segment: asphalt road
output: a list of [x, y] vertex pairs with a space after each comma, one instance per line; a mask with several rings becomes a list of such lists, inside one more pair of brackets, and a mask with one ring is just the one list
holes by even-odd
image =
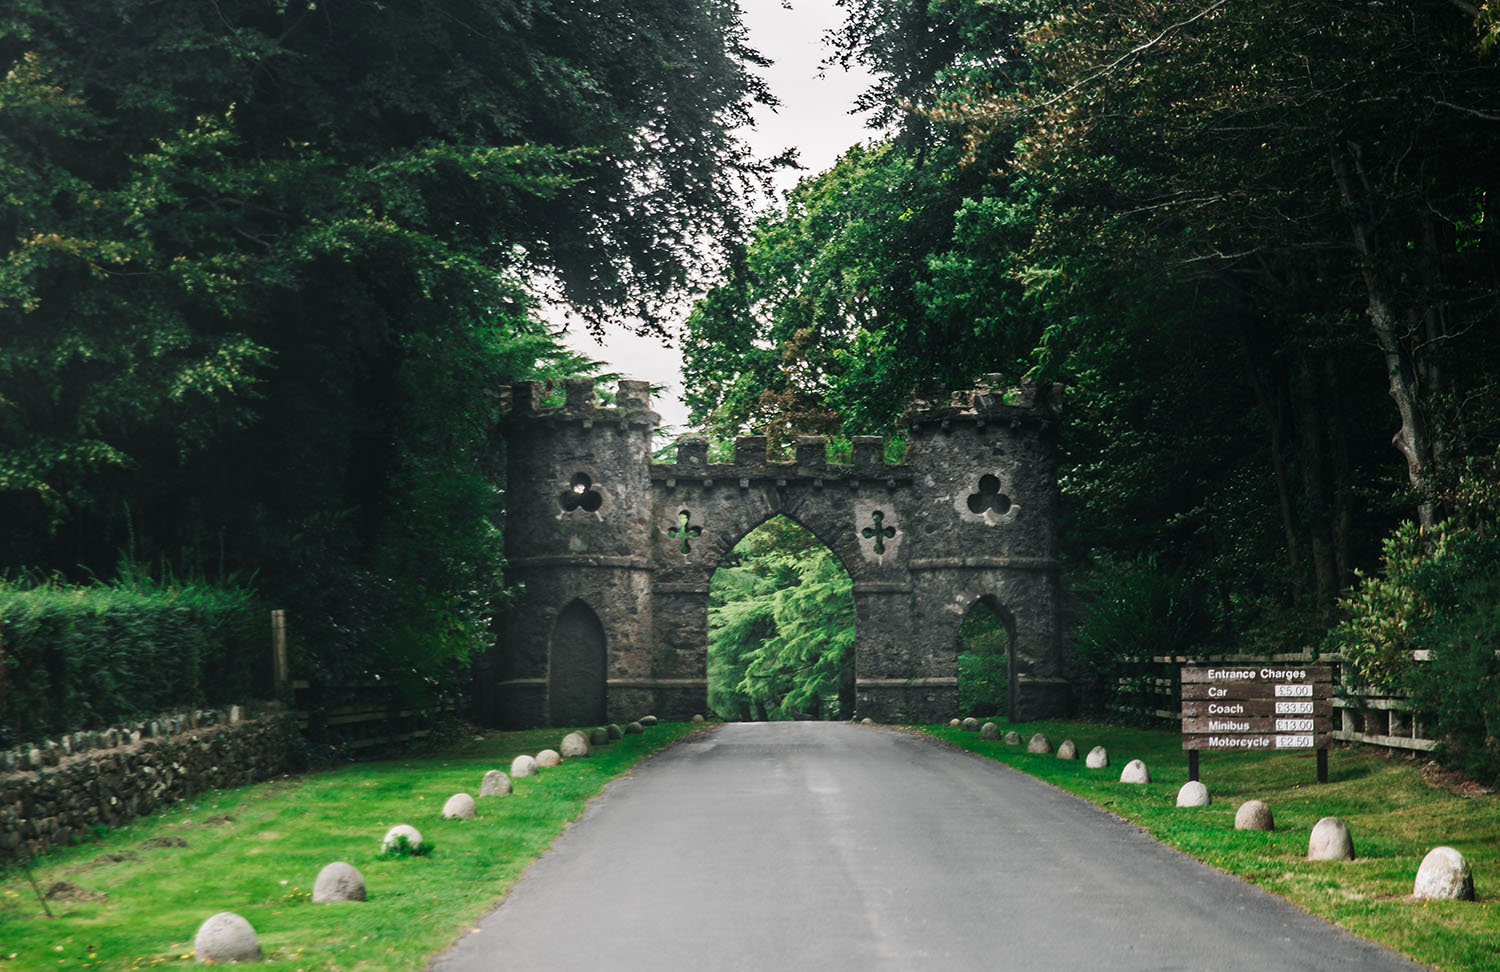
[[839, 970], [1087, 972], [1414, 970], [1420, 967], [1155, 842], [1136, 828], [1027, 776], [912, 733], [832, 723], [734, 724], [697, 735], [652, 759], [608, 789], [477, 927], [435, 965], [436, 972], [565, 972]]

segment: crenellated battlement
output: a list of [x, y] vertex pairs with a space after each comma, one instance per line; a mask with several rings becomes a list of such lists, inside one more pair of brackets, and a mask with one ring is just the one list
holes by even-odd
[[913, 474], [909, 466], [885, 462], [885, 440], [877, 436], [860, 436], [853, 439], [852, 461], [831, 463], [828, 458], [828, 440], [822, 436], [798, 436], [791, 460], [777, 460], [768, 456], [766, 436], [744, 436], [736, 438], [731, 462], [715, 463], [708, 461], [709, 440], [703, 436], [687, 435], [676, 440], [676, 463], [652, 463], [651, 478], [675, 486], [678, 481], [700, 481], [706, 484], [724, 480], [737, 480], [746, 487], [755, 482], [772, 479], [783, 485], [792, 480], [811, 481], [818, 485], [837, 482], [857, 483], [862, 480], [908, 481]]
[[617, 385], [614, 405], [602, 403], [593, 378], [570, 378], [563, 380], [560, 397], [556, 386], [540, 381], [522, 382], [500, 388], [500, 409], [502, 420], [508, 424], [524, 422], [580, 422], [587, 426], [597, 423], [614, 423], [655, 428], [660, 424], [660, 415], [651, 409], [650, 382], [635, 380], [621, 380]]
[[[1008, 383], [1002, 374], [989, 374], [977, 381], [974, 388], [954, 391], [938, 386], [920, 388], [899, 421], [919, 435], [933, 427], [948, 428], [957, 423], [982, 427], [988, 423], [1048, 427], [1056, 421], [1062, 402], [1062, 386], [1046, 383]], [[544, 381], [529, 381], [501, 387], [499, 394], [502, 419], [507, 425], [526, 421], [599, 423], [610, 422], [657, 427], [661, 417], [651, 409], [650, 383], [645, 381], [620, 380], [613, 405], [602, 402], [593, 378], [569, 378], [560, 387]], [[678, 438], [676, 466], [785, 467], [789, 465], [811, 468], [827, 464], [825, 437], [804, 435], [796, 440], [795, 458], [790, 463], [767, 458], [765, 436], [742, 436], [735, 439], [734, 460], [727, 465], [707, 462], [708, 440], [695, 434]], [[836, 464], [844, 468], [883, 465], [884, 442], [878, 437], [854, 437], [852, 463]]]
[[967, 424], [982, 428], [987, 424], [996, 423], [1017, 426], [1024, 425], [1044, 429], [1055, 424], [1062, 405], [1062, 386], [1049, 383], [1024, 382], [1010, 385], [1002, 374], [989, 374], [980, 379], [973, 389], [951, 392], [941, 387], [921, 388], [914, 397], [912, 405], [901, 417], [900, 422], [919, 436], [935, 426], [946, 430], [956, 424]]

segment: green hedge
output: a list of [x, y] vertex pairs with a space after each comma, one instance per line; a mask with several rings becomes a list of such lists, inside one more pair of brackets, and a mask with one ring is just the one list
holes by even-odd
[[0, 581], [0, 747], [84, 729], [97, 728], [177, 708], [242, 701], [261, 687], [255, 684], [268, 654], [268, 622], [249, 591], [155, 582], [141, 578], [78, 587], [54, 581]]
[[1430, 613], [1414, 630], [1413, 646], [1429, 651], [1429, 663], [1408, 665], [1405, 675], [1412, 705], [1440, 745], [1437, 758], [1489, 787], [1500, 785], [1500, 638], [1500, 538], [1477, 531], [1449, 528], [1447, 542], [1412, 571], [1412, 589]]

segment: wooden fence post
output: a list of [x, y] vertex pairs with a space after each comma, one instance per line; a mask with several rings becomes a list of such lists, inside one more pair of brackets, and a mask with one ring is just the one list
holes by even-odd
[[285, 611], [281, 609], [271, 610], [272, 651], [273, 655], [273, 683], [274, 693], [277, 698], [284, 698], [289, 689], [289, 672], [286, 642]]

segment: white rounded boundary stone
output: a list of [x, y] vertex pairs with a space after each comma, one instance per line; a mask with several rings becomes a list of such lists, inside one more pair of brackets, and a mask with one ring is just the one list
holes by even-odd
[[403, 823], [390, 827], [382, 841], [381, 851], [385, 853], [395, 846], [399, 837], [406, 836], [408, 847], [414, 850], [422, 844], [423, 840], [421, 833], [414, 827]]
[[1454, 848], [1446, 846], [1438, 846], [1429, 851], [1422, 860], [1415, 879], [1413, 897], [1417, 899], [1473, 901], [1475, 897], [1471, 868], [1464, 856]]
[[860, 725], [874, 725], [874, 720], [869, 717], [865, 717], [860, 720]]
[[1008, 745], [1020, 745], [1022, 741], [1018, 731], [1012, 730], [1005, 733], [1003, 741]]
[[1144, 762], [1138, 759], [1132, 759], [1126, 764], [1121, 773], [1120, 782], [1131, 784], [1150, 784], [1150, 776], [1148, 768]]
[[194, 937], [194, 952], [197, 963], [211, 964], [260, 961], [261, 951], [255, 930], [245, 918], [233, 912], [221, 912], [211, 916], [200, 925]]
[[623, 731], [625, 735], [639, 734], [643, 733], [643, 727], [639, 722], [633, 721], [625, 726]]
[[560, 754], [563, 759], [586, 757], [590, 754], [590, 745], [588, 739], [582, 732], [576, 731], [568, 733], [562, 740], [559, 749]]
[[980, 729], [980, 724], [977, 718], [971, 717], [967, 717], [961, 720], [961, 729], [966, 732], [978, 732]]
[[510, 770], [509, 775], [514, 778], [528, 777], [537, 775], [537, 762], [531, 755], [521, 755], [514, 758]]
[[705, 717], [701, 714], [695, 714], [690, 721], [696, 724], [700, 724], [706, 722]]
[[1176, 807], [1187, 808], [1205, 807], [1211, 805], [1211, 797], [1205, 785], [1200, 781], [1188, 781], [1179, 789], [1176, 799]]
[[1097, 745], [1090, 750], [1085, 759], [1085, 767], [1091, 769], [1095, 769], [1108, 768], [1110, 764], [1108, 754], [1106, 748], [1101, 745]]
[[[643, 716], [638, 720], [643, 727], [647, 728], [657, 726], [659, 719], [654, 715], [648, 714]], [[702, 721], [701, 716], [695, 721]]]
[[958, 728], [961, 724], [961, 720], [955, 717], [949, 721], [948, 726], [951, 728]]
[[1056, 755], [1058, 759], [1073, 760], [1077, 758], [1077, 748], [1075, 743], [1070, 739], [1064, 741], [1058, 746]]
[[1351, 836], [1346, 824], [1340, 818], [1329, 816], [1321, 819], [1315, 824], [1310, 834], [1307, 859], [1314, 861], [1339, 860], [1349, 860], [1354, 856]]
[[362, 874], [354, 867], [346, 862], [337, 861], [325, 865], [318, 874], [315, 880], [311, 900], [315, 903], [329, 903], [347, 901], [364, 902], [367, 898], [366, 888]]
[[535, 755], [535, 763], [538, 768], [551, 768], [560, 765], [562, 761], [562, 757], [556, 750], [548, 749], [544, 749]]
[[1273, 813], [1265, 802], [1255, 799], [1242, 803], [1236, 812], [1234, 826], [1235, 830], [1271, 831], [1275, 830]]
[[475, 801], [468, 793], [458, 793], [449, 797], [445, 802], [442, 809], [442, 818], [447, 819], [475, 819], [476, 815]]
[[980, 729], [980, 738], [986, 740], [999, 740], [1002, 734], [997, 724], [990, 722], [985, 722]]
[[513, 789], [510, 777], [500, 770], [488, 770], [482, 780], [480, 790], [480, 797], [499, 796], [507, 796], [511, 794]]
[[1039, 732], [1031, 737], [1027, 744], [1027, 752], [1031, 754], [1047, 755], [1053, 753], [1053, 747], [1049, 739], [1043, 734]]

